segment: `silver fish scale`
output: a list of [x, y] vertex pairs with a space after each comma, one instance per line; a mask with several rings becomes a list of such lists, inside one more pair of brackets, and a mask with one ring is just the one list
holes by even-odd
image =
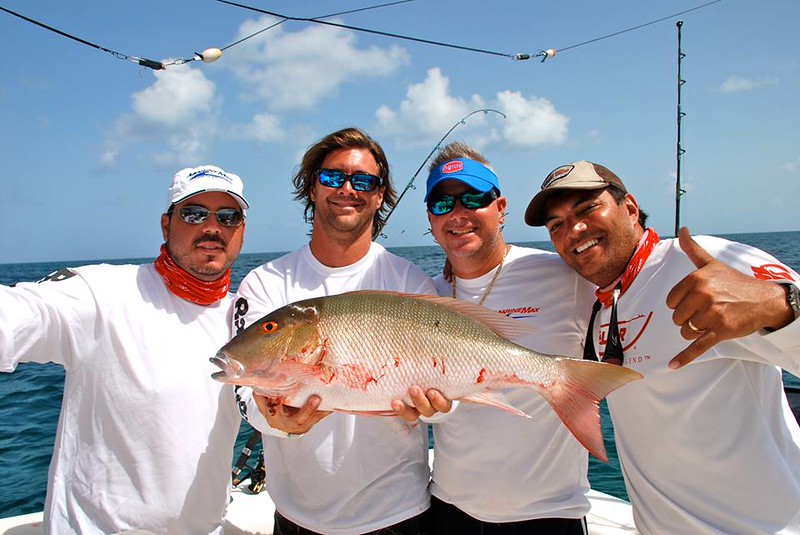
[[304, 398], [313, 393], [319, 394], [324, 402], [321, 408], [332, 407], [348, 410], [389, 410], [392, 399], [407, 399], [407, 388], [413, 384], [426, 388], [436, 388], [452, 399], [484, 391], [489, 387], [513, 386], [513, 375], [538, 384], [551, 384], [560, 373], [558, 361], [522, 347], [498, 336], [482, 323], [436, 303], [388, 294], [366, 294], [359, 293], [327, 298], [319, 307], [319, 328], [328, 343], [324, 363], [335, 371], [336, 376], [327, 386], [309, 386], [298, 397]]

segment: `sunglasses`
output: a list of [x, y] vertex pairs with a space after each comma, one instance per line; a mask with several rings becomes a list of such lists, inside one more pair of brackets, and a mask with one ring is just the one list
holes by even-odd
[[[622, 365], [624, 356], [622, 343], [620, 337], [617, 314], [617, 305], [622, 286], [618, 285], [613, 291], [613, 297], [611, 313], [606, 346], [603, 356], [600, 361], [612, 364]], [[595, 319], [601, 307], [599, 298], [594, 304], [588, 327], [588, 330], [584, 347], [583, 359], [597, 361], [598, 359], [595, 352], [593, 327]]]
[[447, 214], [454, 210], [455, 206], [456, 200], [460, 201], [463, 207], [472, 210], [483, 208], [489, 205], [498, 198], [497, 190], [493, 189], [489, 191], [481, 193], [474, 190], [469, 190], [457, 196], [450, 194], [435, 194], [430, 196], [427, 201], [427, 208], [430, 213], [437, 216]]
[[[231, 227], [238, 227], [244, 221], [245, 217], [241, 210], [230, 208], [224, 208], [213, 212], [204, 207], [191, 205], [182, 207], [178, 210], [178, 214], [181, 220], [187, 224], [196, 225], [204, 223], [212, 213], [216, 215], [217, 220], [222, 226]], [[171, 207], [170, 214], [173, 210]]]
[[381, 177], [365, 173], [360, 173], [348, 174], [343, 171], [330, 169], [321, 169], [317, 171], [320, 184], [324, 186], [338, 189], [342, 187], [346, 181], [349, 181], [354, 191], [370, 192], [375, 190], [378, 186], [382, 186], [384, 182]]

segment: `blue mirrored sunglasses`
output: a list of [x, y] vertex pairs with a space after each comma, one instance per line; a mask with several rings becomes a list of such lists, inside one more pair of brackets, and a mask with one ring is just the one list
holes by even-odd
[[[213, 212], [202, 206], [189, 205], [181, 207], [177, 212], [181, 220], [188, 224], [196, 225], [204, 223], [212, 213], [216, 215], [217, 220], [222, 226], [231, 227], [236, 227], [242, 224], [245, 218], [244, 213], [240, 210], [229, 208], [221, 209]], [[174, 210], [170, 207], [169, 213]]]
[[427, 208], [430, 213], [434, 215], [443, 215], [451, 212], [455, 207], [456, 199], [466, 208], [472, 210], [483, 208], [489, 205], [498, 198], [497, 190], [493, 189], [489, 191], [481, 193], [474, 190], [469, 190], [459, 195], [445, 194], [432, 194], [427, 201]]
[[365, 173], [360, 173], [348, 174], [341, 170], [325, 169], [319, 169], [317, 173], [320, 183], [326, 187], [337, 188], [341, 188], [347, 180], [350, 182], [352, 187], [355, 191], [368, 192], [374, 191], [376, 187], [384, 185], [381, 177]]

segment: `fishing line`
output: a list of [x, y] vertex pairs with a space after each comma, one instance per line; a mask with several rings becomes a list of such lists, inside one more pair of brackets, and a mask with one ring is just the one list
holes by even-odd
[[[206, 63], [214, 62], [221, 57], [223, 51], [274, 27], [286, 21], [289, 17], [280, 17], [284, 19], [222, 48], [208, 48], [201, 53], [196, 52], [192, 58], [178, 59], [168, 62], [164, 62], [128, 55], [102, 46], [71, 34], [1, 6], [1, 10], [28, 22], [85, 45], [110, 54], [116, 58], [133, 62], [141, 66], [156, 70], [163, 70], [168, 66], [185, 64], [194, 61], [202, 61]], [[392, 2], [345, 11], [305, 20], [323, 22], [320, 19], [406, 3], [415, 0], [398, 0]]]
[[681, 15], [704, 8], [722, 1], [716, 0], [648, 22], [576, 44], [557, 49], [548, 49], [533, 53], [506, 53], [485, 49], [408, 36], [400, 34], [359, 27], [322, 20], [326, 18], [410, 2], [415, 0], [401, 0], [312, 18], [288, 16], [227, 0], [217, 0], [218, 2], [277, 17], [282, 20], [222, 48], [208, 48], [201, 53], [196, 52], [192, 58], [178, 59], [168, 62], [162, 62], [136, 56], [132, 56], [110, 49], [68, 33], [1, 6], [1, 10], [26, 21], [85, 45], [110, 54], [116, 58], [133, 62], [141, 66], [156, 70], [163, 70], [168, 66], [185, 64], [194, 61], [209, 63], [216, 61], [224, 51], [289, 20], [321, 24], [425, 44], [508, 58], [520, 61], [535, 58], [541, 58], [541, 62], [553, 57], [558, 53], [629, 32]]
[[[372, 6], [335, 13], [313, 18], [313, 20], [328, 18], [341, 15], [348, 14], [384, 7], [415, 1], [413, 0], [398, 0], [398, 1]], [[281, 24], [289, 19], [284, 17], [283, 19], [265, 28], [243, 38], [222, 48], [221, 51], [224, 51], [249, 39]], [[243, 8], [250, 9], [248, 6], [233, 4]]]
[[558, 49], [559, 52], [561, 52], [612, 37], [635, 30], [675, 17], [710, 6], [711, 5], [723, 1], [721, 0], [714, 0], [705, 4], [689, 9], [645, 23], [623, 30], [619, 31], [600, 37], [586, 41], [581, 43]]
[[25, 16], [21, 14], [0, 6], [0, 10], [4, 11], [12, 15], [31, 23], [68, 38], [101, 51], [106, 52], [120, 59], [131, 61], [140, 65], [146, 67], [156, 70], [161, 70], [165, 68], [165, 64], [161, 62], [135, 56], [131, 56], [112, 50], [57, 29], [48, 25]]
[[243, 4], [238, 3], [227, 0], [217, 0], [218, 2], [242, 8], [288, 20], [306, 22], [310, 22], [338, 27], [352, 30], [375, 34], [400, 39], [423, 43], [475, 52], [500, 56], [510, 56], [510, 55], [498, 52], [452, 44], [407, 36], [399, 34], [335, 23], [328, 21], [320, 20], [320, 18], [296, 17], [289, 16]]
[[375, 238], [382, 237], [385, 239], [387, 236], [381, 232], [382, 230], [406, 193], [410, 189], [415, 189], [414, 182], [420, 172], [435, 152], [440, 149], [441, 145], [444, 141], [458, 126], [466, 124], [466, 120], [470, 117], [481, 112], [487, 115], [491, 112], [501, 115], [504, 119], [507, 118], [505, 114], [497, 110], [489, 108], [483, 108], [471, 112], [458, 121], [445, 133], [428, 154], [406, 185], [397, 199], [394, 206], [388, 212]]
[[519, 61], [528, 60], [534, 58], [541, 58], [541, 62], [553, 57], [559, 52], [562, 52], [642, 28], [680, 15], [701, 9], [722, 1], [723, 0], [714, 0], [705, 4], [698, 6], [648, 22], [599, 37], [580, 43], [557, 49], [552, 49], [541, 50], [536, 53], [506, 53], [485, 49], [408, 36], [396, 33], [382, 31], [326, 21], [319, 18], [293, 17], [227, 0], [217, 0], [218, 2], [274, 16], [283, 19], [281, 23], [289, 20], [316, 23], [404, 40], [484, 54], [510, 58]]

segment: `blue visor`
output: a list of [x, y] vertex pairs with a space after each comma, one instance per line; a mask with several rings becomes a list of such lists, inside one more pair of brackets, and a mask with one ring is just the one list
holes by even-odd
[[450, 160], [439, 166], [430, 173], [427, 180], [427, 188], [424, 200], [427, 201], [431, 193], [436, 187], [440, 183], [448, 181], [458, 181], [479, 192], [484, 193], [494, 189], [500, 192], [499, 182], [497, 177], [493, 171], [486, 166], [476, 161], [470, 159], [460, 158], [458, 159]]

